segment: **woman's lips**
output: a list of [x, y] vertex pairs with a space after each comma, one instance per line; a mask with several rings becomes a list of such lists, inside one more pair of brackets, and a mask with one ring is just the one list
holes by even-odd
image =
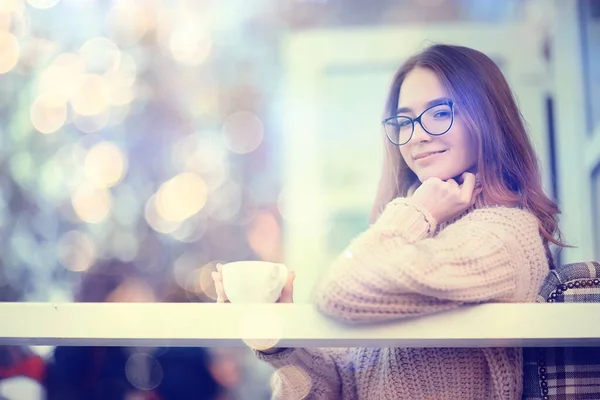
[[442, 151], [430, 152], [418, 154], [413, 158], [418, 161], [425, 160], [432, 158], [436, 156], [445, 152], [447, 150], [440, 150]]

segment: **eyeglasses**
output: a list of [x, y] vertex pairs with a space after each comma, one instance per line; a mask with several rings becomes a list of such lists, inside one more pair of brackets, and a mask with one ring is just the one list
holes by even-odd
[[405, 145], [410, 141], [413, 135], [415, 127], [415, 122], [419, 123], [426, 133], [433, 136], [440, 136], [449, 131], [452, 126], [454, 119], [454, 104], [451, 100], [440, 104], [434, 105], [424, 110], [418, 117], [414, 118], [403, 116], [396, 116], [385, 119], [382, 122], [387, 138], [395, 145]]

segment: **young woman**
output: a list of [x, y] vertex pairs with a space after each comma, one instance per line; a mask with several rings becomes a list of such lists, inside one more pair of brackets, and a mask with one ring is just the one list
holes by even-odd
[[[395, 75], [388, 98], [384, 126], [387, 151], [377, 197], [372, 212], [373, 224], [340, 255], [316, 292], [315, 301], [320, 312], [339, 320], [354, 323], [369, 323], [428, 314], [480, 302], [535, 302], [539, 286], [553, 264], [549, 243], [561, 244], [557, 221], [558, 207], [543, 193], [537, 160], [509, 86], [497, 66], [482, 52], [460, 46], [434, 45], [408, 60]], [[278, 368], [294, 366], [296, 373], [283, 378], [281, 388], [287, 398], [294, 398], [294, 391], [310, 389], [308, 399], [520, 399], [522, 390], [522, 353], [518, 348], [413, 348], [289, 349], [257, 352], [258, 357]], [[281, 301], [291, 301], [291, 279]], [[216, 273], [215, 280], [223, 301], [220, 274]], [[305, 377], [306, 386], [291, 376]]]

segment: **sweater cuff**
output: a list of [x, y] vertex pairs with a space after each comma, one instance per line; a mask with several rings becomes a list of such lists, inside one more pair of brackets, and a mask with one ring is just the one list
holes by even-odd
[[410, 243], [432, 236], [436, 229], [437, 224], [430, 212], [420, 205], [414, 202], [409, 198], [397, 198], [388, 203], [384, 211], [374, 225], [388, 235], [395, 236], [401, 236]]
[[280, 366], [285, 365], [287, 360], [294, 352], [295, 348], [285, 348], [275, 353], [269, 354], [255, 349], [251, 349], [259, 360], [267, 362], [275, 366]]

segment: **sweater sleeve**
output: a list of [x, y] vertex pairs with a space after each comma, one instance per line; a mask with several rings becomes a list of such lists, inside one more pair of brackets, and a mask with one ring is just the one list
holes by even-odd
[[490, 301], [518, 301], [524, 297], [531, 279], [531, 259], [540, 260], [538, 256], [527, 255], [544, 253], [536, 218], [531, 214], [516, 208], [496, 207], [475, 210], [447, 227], [434, 237], [435, 221], [407, 199], [400, 198], [389, 203], [377, 222], [355, 240], [334, 262], [327, 276], [314, 293], [316, 308], [330, 317], [347, 322], [362, 323], [397, 319], [427, 314], [458, 307], [462, 304]]
[[357, 398], [353, 367], [350, 356], [350, 349], [344, 348], [326, 348], [318, 349], [296, 348], [288, 348], [274, 354], [266, 354], [259, 351], [254, 351], [258, 359], [269, 363], [276, 370], [271, 382], [273, 398], [279, 400], [300, 398], [309, 400], [344, 399], [353, 400]]

